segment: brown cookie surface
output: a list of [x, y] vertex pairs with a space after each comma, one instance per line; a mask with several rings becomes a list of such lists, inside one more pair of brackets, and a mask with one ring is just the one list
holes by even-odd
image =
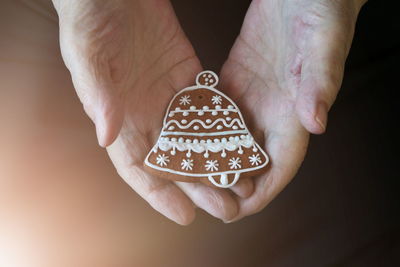
[[201, 182], [219, 187], [226, 188], [233, 186], [240, 177], [248, 177], [259, 174], [263, 171], [268, 163], [268, 156], [255, 141], [251, 134], [248, 130], [238, 107], [230, 98], [213, 87], [219, 82], [216, 74], [210, 71], [203, 71], [196, 78], [197, 85], [183, 89], [173, 97], [170, 103], [165, 116], [161, 133], [156, 143], [145, 159], [145, 166], [155, 175], [172, 180], [190, 182]]

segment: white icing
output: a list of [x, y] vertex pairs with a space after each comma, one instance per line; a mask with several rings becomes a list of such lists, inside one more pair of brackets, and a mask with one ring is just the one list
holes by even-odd
[[260, 160], [260, 155], [258, 154], [255, 155], [254, 153], [253, 155], [248, 157], [249, 159], [249, 161], [253, 167], [254, 165], [258, 166], [261, 162], [262, 164], [261, 158]]
[[182, 125], [183, 124], [186, 124], [188, 122], [186, 121], [188, 120], [185, 119], [181, 120]]
[[188, 105], [189, 105], [191, 101], [191, 100], [189, 95], [185, 95], [181, 97], [180, 100], [180, 105], [185, 105], [183, 106]]
[[190, 110], [196, 110], [196, 107], [194, 106], [190, 106]]
[[235, 126], [232, 125], [236, 123], [240, 125], [241, 128], [244, 128], [244, 126], [241, 122], [240, 119], [236, 118], [229, 123], [228, 124], [224, 118], [218, 118], [212, 123], [208, 125], [205, 124], [202, 120], [196, 119], [195, 119], [191, 121], [187, 125], [183, 125], [181, 124], [176, 120], [170, 120], [165, 126], [165, 128], [169, 127], [172, 124], [176, 124], [176, 126], [180, 129], [187, 129], [193, 125], [193, 124], [198, 123], [204, 128], [206, 129], [210, 129], [214, 127], [218, 122], [222, 122], [222, 123], [225, 127], [235, 129], [235, 130], [239, 128], [235, 125]]
[[207, 119], [206, 122], [207, 124], [208, 122], [208, 124], [212, 122], [212, 120], [211, 119]]
[[204, 115], [204, 111], [199, 111], [196, 113], [200, 116]]
[[193, 159], [183, 159], [181, 163], [182, 170], [192, 170], [193, 168]]
[[209, 175], [208, 178], [209, 181], [216, 186], [222, 188], [227, 188], [231, 187], [236, 184], [239, 179], [240, 175], [240, 173], [236, 172], [234, 178], [234, 179], [229, 185], [228, 183], [227, 174], [224, 174], [226, 173], [220, 175], [220, 183], [216, 182], [212, 175]]
[[209, 136], [230, 135], [235, 134], [242, 134], [240, 133], [248, 134], [248, 131], [246, 130], [235, 130], [231, 131], [215, 132], [179, 132], [173, 131], [169, 132], [167, 131], [163, 131], [161, 134], [161, 136], [173, 135], [177, 135], [182, 136], [180, 135], [189, 136], [202, 136], [200, 137]]
[[189, 114], [189, 112], [185, 111], [181, 114], [183, 114], [183, 116], [188, 116]]
[[[193, 112], [200, 113], [204, 114], [204, 112], [223, 112], [224, 115], [228, 115], [230, 111], [231, 112], [235, 112], [238, 113], [240, 112], [236, 109], [221, 109], [223, 108], [217, 109], [211, 109], [207, 106], [205, 106], [201, 109], [195, 109], [193, 110], [189, 109], [185, 109], [183, 110], [179, 108], [179, 110], [170, 111], [170, 117], [171, 117], [176, 113], [189, 113]], [[172, 112], [172, 116], [171, 114]]]
[[226, 117], [226, 121], [231, 121], [231, 117]]
[[238, 157], [235, 158], [234, 156], [233, 158], [229, 159], [229, 163], [228, 164], [230, 167], [230, 169], [240, 169], [241, 167], [241, 159]]
[[216, 111], [212, 111], [211, 115], [212, 114], [214, 116], [218, 115], [218, 112]]
[[205, 169], [208, 171], [218, 171], [219, 164], [217, 160], [207, 160], [205, 165]]
[[175, 127], [171, 125], [171, 126], [168, 127], [168, 130], [174, 130], [175, 128]]
[[223, 129], [223, 126], [219, 125], [217, 126], [217, 130], [219, 130]]
[[205, 142], [184, 142], [184, 139], [182, 137], [177, 140], [173, 141], [166, 138], [160, 138], [160, 139], [156, 146], [162, 151], [168, 151], [172, 149], [177, 150], [182, 152], [185, 151], [192, 151], [196, 153], [204, 153], [208, 151], [216, 153], [225, 150], [230, 151], [234, 151], [238, 149], [242, 149], [242, 147], [248, 148], [252, 147], [255, 143], [253, 138], [249, 135], [247, 138], [243, 139], [235, 138], [232, 140], [221, 142], [221, 140], [217, 138], [213, 140], [209, 139]]
[[161, 166], [167, 166], [170, 160], [169, 161], [169, 156], [167, 156], [164, 154], [159, 154], [156, 159], [157, 164]]
[[214, 105], [219, 104], [223, 103], [222, 102], [222, 97], [219, 95], [214, 95], [211, 99], [211, 100]]
[[195, 130], [199, 130], [199, 126], [197, 125], [196, 125], [192, 128]]

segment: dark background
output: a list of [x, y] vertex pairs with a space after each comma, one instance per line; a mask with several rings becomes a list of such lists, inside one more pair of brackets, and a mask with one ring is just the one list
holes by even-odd
[[[193, 240], [187, 245], [182, 257], [169, 266], [400, 266], [399, 195], [399, 175], [397, 169], [399, 165], [398, 126], [398, 116], [399, 98], [394, 95], [399, 89], [400, 42], [398, 37], [400, 30], [398, 10], [387, 1], [371, 1], [363, 7], [358, 20], [354, 41], [347, 63], [343, 86], [335, 104], [330, 113], [330, 119], [327, 133], [321, 136], [312, 136], [307, 156], [298, 174], [289, 186], [262, 212], [231, 225], [209, 224], [208, 229], [215, 234], [211, 243], [203, 242], [207, 247], [196, 245]], [[194, 1], [174, 0], [174, 5], [179, 18], [206, 69], [220, 70], [239, 31], [250, 1]], [[185, 231], [205, 223], [200, 219]]]

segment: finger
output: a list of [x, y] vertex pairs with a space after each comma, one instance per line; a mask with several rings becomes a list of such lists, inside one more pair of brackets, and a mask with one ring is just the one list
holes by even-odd
[[[149, 148], [145, 140], [141, 137], [133, 135], [131, 131], [127, 131], [131, 134], [127, 138], [123, 132], [112, 145], [107, 147], [107, 151], [118, 173], [130, 187], [134, 190], [156, 210], [171, 220], [181, 225], [188, 225], [195, 219], [195, 205], [175, 184], [170, 181], [153, 176], [143, 170], [143, 159]], [[137, 140], [133, 150], [131, 140]]]
[[301, 78], [296, 103], [296, 109], [300, 120], [305, 128], [310, 132], [316, 134], [322, 134], [326, 129], [329, 110], [335, 100], [341, 85], [344, 69], [345, 62], [353, 36], [353, 22], [348, 22], [348, 20], [340, 20], [335, 18], [337, 21], [328, 25], [318, 26], [316, 30], [311, 35], [303, 49], [304, 56], [301, 68]]
[[239, 179], [239, 180], [234, 186], [230, 188], [235, 194], [241, 198], [246, 198], [250, 196], [254, 191], [254, 186], [253, 177], [249, 178]]
[[189, 225], [195, 218], [195, 204], [187, 197], [183, 191], [178, 188], [175, 184], [167, 180], [151, 176], [141, 170], [141, 168], [135, 167], [121, 173], [119, 173], [124, 180], [146, 201], [156, 210], [169, 219], [181, 225]]
[[296, 173], [302, 162], [308, 145], [308, 133], [298, 124], [293, 126], [299, 130], [291, 132], [293, 134], [287, 135], [276, 133], [271, 133], [268, 138], [266, 151], [268, 151], [270, 158], [270, 167], [265, 175], [258, 177], [254, 179], [254, 192], [249, 198], [237, 198], [239, 206], [239, 212], [237, 216], [229, 222], [233, 222], [239, 220], [244, 217], [254, 214], [260, 211], [272, 201], [278, 193], [282, 191], [285, 186], [289, 183]]
[[175, 182], [186, 194], [194, 203], [198, 207], [202, 209], [213, 216], [220, 219], [224, 221], [233, 219], [237, 215], [238, 207], [236, 201], [229, 192], [229, 191], [221, 189], [211, 187], [200, 183], [193, 183]]
[[[77, 27], [76, 16], [73, 11], [63, 5], [54, 3], [59, 14], [60, 34], [60, 43], [63, 59], [71, 74], [72, 80], [78, 96], [84, 107], [85, 111], [95, 124], [99, 144], [104, 147], [110, 145], [118, 135], [122, 125], [123, 117], [123, 105], [122, 96], [113, 79], [113, 73], [111, 65], [110, 67], [111, 58], [109, 49], [105, 45], [112, 40], [105, 40], [112, 37], [102, 38], [100, 33], [96, 34], [86, 29], [88, 27]], [[92, 26], [97, 32], [102, 29]], [[92, 23], [96, 24], [96, 19], [93, 18]]]

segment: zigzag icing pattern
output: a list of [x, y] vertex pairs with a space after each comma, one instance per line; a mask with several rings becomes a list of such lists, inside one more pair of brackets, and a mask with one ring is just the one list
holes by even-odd
[[204, 121], [197, 119], [192, 120], [191, 122], [186, 125], [184, 125], [180, 124], [177, 120], [170, 120], [165, 126], [165, 128], [169, 127], [170, 125], [174, 123], [181, 129], [186, 129], [190, 128], [193, 124], [197, 123], [201, 124], [202, 127], [206, 129], [210, 129], [214, 127], [218, 122], [222, 122], [225, 127], [230, 128], [232, 127], [235, 122], [237, 122], [240, 127], [240, 128], [244, 128], [244, 126], [241, 122], [239, 118], [236, 118], [234, 119], [229, 123], [228, 124], [224, 118], [219, 118], [207, 126], [204, 122]]

